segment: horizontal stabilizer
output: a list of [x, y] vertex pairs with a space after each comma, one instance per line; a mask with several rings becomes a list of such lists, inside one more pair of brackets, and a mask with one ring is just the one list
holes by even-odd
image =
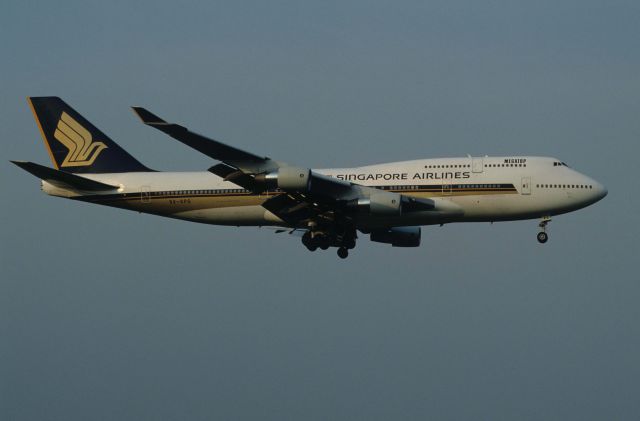
[[44, 166], [30, 162], [20, 161], [10, 161], [26, 171], [43, 180], [55, 183], [62, 183], [78, 190], [91, 191], [105, 191], [117, 189], [120, 187], [103, 183], [70, 173], [57, 170]]

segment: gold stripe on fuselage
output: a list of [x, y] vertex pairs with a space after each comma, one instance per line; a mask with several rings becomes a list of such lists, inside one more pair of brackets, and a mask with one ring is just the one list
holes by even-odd
[[[126, 193], [114, 195], [101, 195], [79, 198], [85, 200], [104, 205], [145, 212], [164, 214], [204, 209], [211, 209], [229, 207], [258, 206], [271, 197], [285, 193], [277, 192], [255, 194], [247, 192], [243, 193], [212, 193], [140, 192]], [[411, 190], [391, 189], [386, 191], [398, 193], [419, 198], [459, 197], [461, 196], [518, 194], [517, 190], [512, 187], [488, 188], [474, 188], [430, 189], [415, 189]]]

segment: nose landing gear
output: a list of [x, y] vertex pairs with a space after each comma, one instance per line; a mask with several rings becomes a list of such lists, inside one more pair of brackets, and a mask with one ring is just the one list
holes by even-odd
[[537, 238], [538, 242], [543, 244], [547, 242], [548, 240], [548, 236], [546, 232], [540, 232], [537, 234]]
[[539, 227], [541, 230], [537, 235], [537, 239], [539, 243], [543, 244], [547, 242], [548, 240], [548, 235], [546, 232], [546, 228], [547, 224], [551, 222], [551, 218], [547, 216], [548, 217], [543, 217], [540, 223], [539, 222]]

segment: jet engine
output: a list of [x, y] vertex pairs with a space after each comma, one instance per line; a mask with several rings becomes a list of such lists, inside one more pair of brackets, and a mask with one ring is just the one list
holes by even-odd
[[309, 168], [295, 167], [281, 167], [271, 173], [256, 176], [256, 182], [264, 184], [270, 189], [278, 188], [284, 191], [293, 191], [308, 192], [310, 187], [310, 176], [311, 172]]
[[394, 247], [417, 247], [420, 245], [421, 237], [421, 227], [393, 227], [386, 229], [379, 229], [371, 231], [370, 236], [371, 241], [390, 244]]
[[402, 210], [401, 195], [396, 193], [380, 191], [371, 195], [367, 198], [358, 199], [352, 204], [360, 210], [368, 211], [371, 216], [399, 216]]

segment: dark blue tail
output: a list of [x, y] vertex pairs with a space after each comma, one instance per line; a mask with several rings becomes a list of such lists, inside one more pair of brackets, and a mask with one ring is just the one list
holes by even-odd
[[59, 97], [29, 97], [28, 100], [44, 139], [54, 165], [58, 169], [66, 172], [77, 173], [108, 173], [153, 171], [143, 165], [92, 124], [73, 109]]

